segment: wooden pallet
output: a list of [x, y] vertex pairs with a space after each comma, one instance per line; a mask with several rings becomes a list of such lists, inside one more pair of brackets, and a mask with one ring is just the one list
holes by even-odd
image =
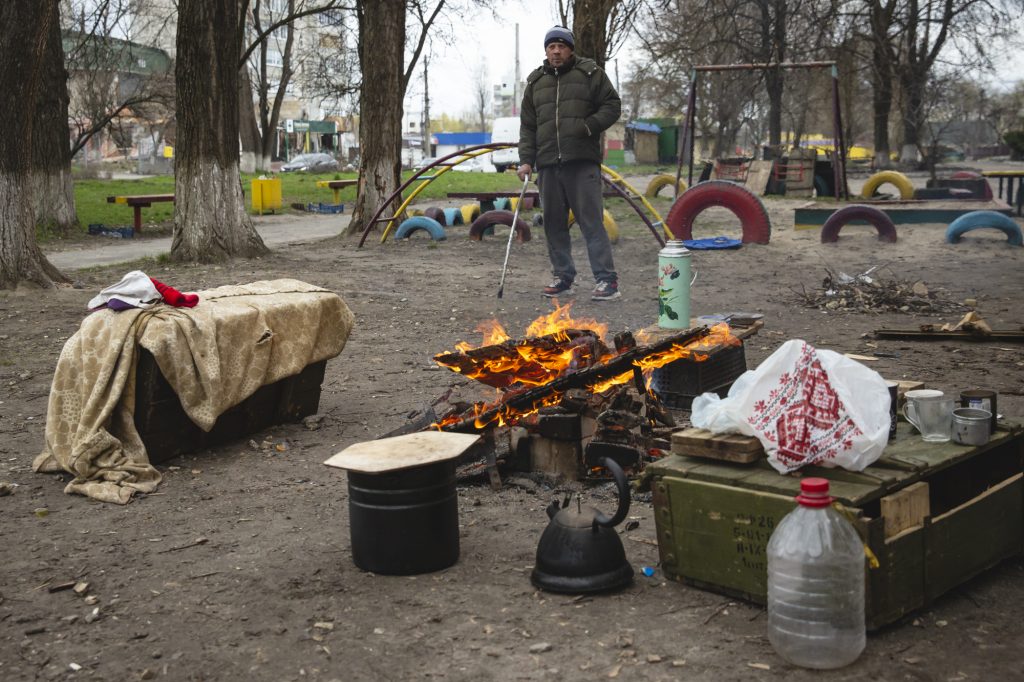
[[671, 437], [671, 452], [675, 454], [739, 463], [751, 463], [766, 456], [763, 447], [757, 438], [735, 434], [716, 434], [708, 430], [697, 428], [689, 428], [673, 433]]

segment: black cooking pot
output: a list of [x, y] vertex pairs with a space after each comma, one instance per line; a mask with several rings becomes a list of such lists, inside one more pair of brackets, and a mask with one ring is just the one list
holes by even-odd
[[541, 590], [563, 593], [586, 593], [610, 590], [628, 585], [632, 580], [634, 572], [627, 560], [621, 540], [614, 527], [626, 517], [631, 503], [627, 478], [617, 463], [608, 457], [597, 462], [612, 473], [618, 488], [618, 508], [611, 518], [591, 507], [570, 506], [568, 497], [561, 505], [557, 499], [546, 509], [550, 520], [538, 544], [535, 567], [531, 575], [531, 582]]

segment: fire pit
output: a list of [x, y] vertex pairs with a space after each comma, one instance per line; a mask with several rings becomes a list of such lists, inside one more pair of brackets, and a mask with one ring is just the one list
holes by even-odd
[[[570, 303], [531, 323], [522, 339], [513, 339], [496, 320], [479, 327], [484, 335], [482, 346], [459, 343], [454, 351], [435, 355], [436, 363], [497, 390], [495, 400], [453, 404], [435, 416], [429, 428], [482, 435], [493, 453], [492, 469], [500, 457], [508, 468], [545, 472], [567, 478], [608, 477], [597, 461], [607, 456], [628, 473], [637, 474], [647, 462], [660, 455], [677, 418], [669, 408], [689, 408], [677, 397], [694, 388], [720, 389], [746, 368], [735, 371], [744, 362], [742, 341], [731, 333], [728, 325], [700, 326], [678, 332], [653, 334], [621, 332], [608, 344], [606, 324], [570, 318]], [[661, 372], [661, 385], [651, 379]]]

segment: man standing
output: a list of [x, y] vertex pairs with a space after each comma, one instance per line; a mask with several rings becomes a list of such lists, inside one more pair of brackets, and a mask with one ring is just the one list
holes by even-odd
[[592, 294], [592, 300], [611, 300], [620, 296], [609, 239], [603, 225], [602, 183], [600, 165], [602, 160], [601, 133], [617, 121], [621, 111], [620, 98], [606, 74], [593, 60], [574, 56], [574, 36], [566, 27], [556, 26], [547, 32], [544, 40], [546, 57], [544, 64], [529, 75], [521, 107], [518, 177], [523, 181], [537, 169], [547, 246], [555, 280], [542, 291], [545, 296], [554, 297], [570, 291], [577, 273], [571, 251], [568, 214], [571, 209], [583, 233], [596, 286]]

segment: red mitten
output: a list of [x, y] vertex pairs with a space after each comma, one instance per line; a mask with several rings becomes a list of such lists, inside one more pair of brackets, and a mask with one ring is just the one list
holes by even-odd
[[199, 301], [199, 297], [195, 294], [184, 294], [176, 289], [153, 278], [150, 278], [152, 282], [167, 304], [177, 307], [193, 307], [197, 305]]

